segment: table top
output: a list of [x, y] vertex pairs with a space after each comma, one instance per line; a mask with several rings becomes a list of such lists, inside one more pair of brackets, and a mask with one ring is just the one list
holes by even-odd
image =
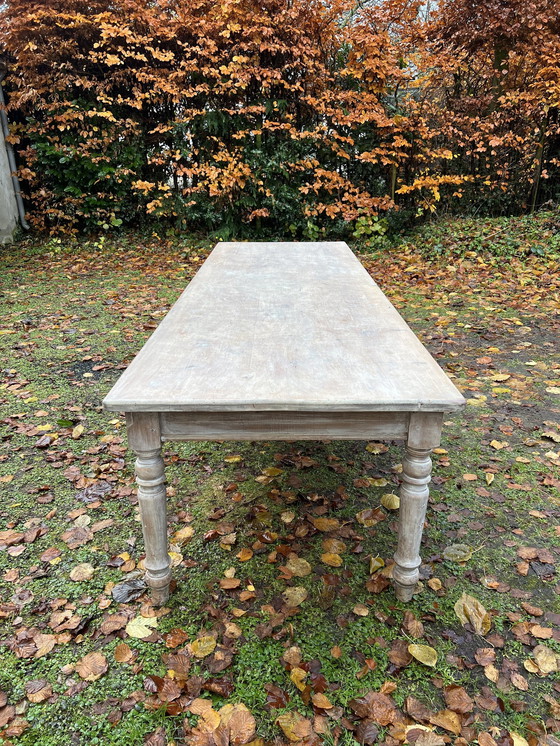
[[259, 410], [328, 411], [453, 411], [464, 405], [464, 399], [358, 261], [344, 242], [280, 242], [240, 243], [218, 243], [176, 303], [106, 397], [103, 406], [112, 411], [238, 411]]

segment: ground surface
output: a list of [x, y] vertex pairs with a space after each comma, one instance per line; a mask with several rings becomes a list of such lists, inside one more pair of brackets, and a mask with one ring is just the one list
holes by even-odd
[[166, 448], [171, 539], [177, 586], [168, 607], [156, 611], [141, 590], [142, 541], [123, 417], [101, 411], [100, 401], [203, 260], [208, 244], [125, 237], [115, 246], [99, 241], [71, 247], [57, 240], [13, 247], [1, 256], [0, 507], [0, 742], [38, 746], [109, 744], [242, 744], [254, 738], [278, 742], [462, 744], [536, 744], [560, 729], [560, 576], [560, 363], [557, 356], [558, 316], [558, 220], [550, 214], [535, 221], [464, 221], [427, 228], [398, 250], [360, 251], [362, 262], [469, 401], [463, 414], [446, 422], [442, 446], [434, 456], [435, 472], [424, 542], [421, 589], [408, 607], [396, 601], [388, 582], [397, 519], [390, 496], [398, 491], [400, 448], [397, 443], [227, 443], [173, 444]]

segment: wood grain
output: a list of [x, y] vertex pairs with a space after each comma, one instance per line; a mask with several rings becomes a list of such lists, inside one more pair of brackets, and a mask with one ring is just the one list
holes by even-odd
[[301, 440], [346, 439], [360, 440], [369, 439], [397, 439], [406, 437], [408, 428], [409, 414], [400, 412], [393, 413], [361, 412], [342, 413], [338, 412], [287, 412], [283, 411], [263, 412], [248, 412], [208, 412], [162, 413], [160, 417], [162, 439], [167, 440]]
[[106, 409], [120, 411], [232, 411], [255, 410], [340, 411], [452, 411], [462, 407], [464, 399], [343, 242], [316, 243], [222, 243], [216, 246], [193, 280], [103, 402]]

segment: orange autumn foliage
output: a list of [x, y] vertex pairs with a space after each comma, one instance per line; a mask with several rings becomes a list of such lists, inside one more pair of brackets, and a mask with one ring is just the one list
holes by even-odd
[[343, 235], [384, 215], [391, 220], [445, 207], [501, 212], [528, 209], [558, 194], [560, 67], [558, 15], [553, 0], [446, 0], [435, 13], [427, 13], [425, 4], [411, 0], [372, 2], [305, 0], [161, 0], [151, 4], [136, 0], [42, 0], [9, 0], [3, 7], [0, 41], [11, 66], [6, 84], [13, 135], [33, 225], [51, 230], [72, 231], [164, 220], [229, 236], [253, 233], [314, 238], [328, 234]]

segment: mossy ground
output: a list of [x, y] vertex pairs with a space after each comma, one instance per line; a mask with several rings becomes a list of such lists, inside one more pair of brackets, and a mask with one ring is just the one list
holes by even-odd
[[[332, 703], [346, 708], [350, 699], [391, 679], [398, 685], [392, 697], [399, 706], [411, 694], [436, 711], [445, 707], [441, 687], [457, 682], [473, 697], [486, 685], [501, 699], [501, 709], [477, 711], [473, 729], [499, 728], [526, 734], [551, 718], [550, 705], [542, 696], [559, 698], [553, 676], [537, 677], [522, 667], [538, 639], [520, 639], [510, 630], [515, 621], [532, 619], [520, 604], [524, 599], [547, 613], [537, 621], [554, 632], [546, 644], [560, 654], [558, 580], [554, 567], [522, 576], [516, 568], [519, 547], [548, 548], [557, 560], [560, 547], [559, 444], [544, 433], [560, 432], [560, 366], [557, 359], [558, 254], [541, 252], [507, 261], [485, 255], [425, 259], [412, 240], [396, 253], [361, 254], [365, 266], [469, 400], [464, 412], [446, 419], [442, 451], [435, 456], [431, 503], [423, 544], [423, 588], [408, 606], [398, 603], [390, 588], [374, 595], [366, 590], [370, 556], [390, 559], [395, 547], [395, 514], [370, 529], [356, 523], [357, 512], [379, 504], [383, 493], [397, 491], [401, 446], [392, 442], [386, 452], [375, 456], [360, 442], [168, 444], [165, 448], [171, 533], [190, 523], [195, 536], [182, 550], [182, 564], [175, 568], [176, 587], [153, 643], [99, 631], [104, 614], [119, 611], [109, 591], [127, 575], [107, 561], [127, 551], [133, 570], [143, 552], [123, 417], [101, 410], [102, 398], [192, 276], [209, 248], [203, 242], [124, 238], [112, 244], [23, 243], [6, 250], [0, 259], [2, 322], [0, 326], [2, 437], [0, 448], [0, 530], [47, 529], [43, 535], [0, 552], [0, 586], [3, 604], [16, 606], [0, 619], [4, 643], [25, 627], [49, 634], [55, 600], [81, 619], [79, 631], [43, 657], [18, 657], [10, 644], [1, 649], [0, 686], [29, 726], [5, 741], [31, 746], [70, 744], [139, 744], [160, 725], [180, 745], [185, 715], [170, 716], [139, 703], [123, 711], [121, 701], [142, 688], [146, 675], [165, 673], [163, 634], [181, 627], [193, 641], [201, 629], [211, 630], [217, 614], [233, 617], [243, 632], [226, 675], [234, 682], [231, 702], [243, 702], [256, 717], [259, 735], [268, 740], [279, 734], [264, 686], [275, 682], [291, 696], [286, 708], [310, 714], [280, 660], [287, 643], [300, 646], [304, 661], [320, 660]], [[506, 679], [491, 683], [472, 655], [490, 644], [462, 627], [452, 608], [463, 590], [481, 601], [493, 616], [493, 631], [504, 638], [496, 660], [513, 663], [530, 684], [523, 692]], [[280, 576], [281, 557], [269, 555], [286, 544], [313, 566], [309, 576], [294, 579], [310, 596], [273, 636], [259, 637], [254, 629], [267, 619], [266, 605], [276, 604], [287, 584]], [[292, 529], [321, 512], [345, 522], [363, 539], [349, 542], [340, 568], [325, 567], [321, 560], [323, 533], [312, 531], [297, 537]], [[406, 637], [401, 628], [406, 607], [425, 623], [424, 642], [439, 651], [435, 670], [414, 662], [398, 669], [388, 658], [393, 640]], [[67, 693], [80, 678], [67, 667], [97, 649], [110, 661], [107, 673], [72, 697]], [[93, 523], [112, 518], [114, 523], [71, 550], [61, 536], [74, 525], [79, 507]], [[67, 473], [74, 466], [86, 484], [108, 479], [113, 490], [88, 503]], [[256, 599], [241, 603], [236, 592], [221, 590], [219, 580], [233, 566], [243, 588], [254, 586]], [[46, 678], [54, 695], [44, 703], [28, 703], [24, 683]], [[236, 542], [229, 550], [203, 537], [221, 522], [232, 523]], [[472, 546], [473, 558], [461, 564], [443, 559], [443, 548], [456, 543]], [[241, 548], [250, 547], [264, 530], [279, 535], [243, 563], [235, 557]], [[114, 649], [124, 639], [138, 655], [133, 665], [115, 662]], [[87, 561], [96, 568], [90, 581], [72, 582], [69, 571]], [[384, 487], [355, 486], [362, 477], [385, 478]], [[365, 658], [376, 660], [376, 669], [357, 679]], [[329, 593], [322, 578], [327, 572], [336, 577], [336, 592]], [[40, 559], [49, 547], [61, 550], [55, 559]], [[356, 604], [367, 605], [368, 617], [353, 613]], [[443, 585], [436, 593], [426, 583], [436, 577]], [[52, 436], [48, 446], [36, 447], [43, 434]], [[297, 515], [289, 525], [282, 518], [287, 510]], [[262, 480], [270, 466], [282, 472]], [[208, 518], [217, 508], [223, 511], [218, 521]], [[344, 731], [342, 742], [353, 743], [351, 734]], [[125, 606], [139, 610], [143, 599]], [[208, 678], [202, 661], [196, 670]]]

